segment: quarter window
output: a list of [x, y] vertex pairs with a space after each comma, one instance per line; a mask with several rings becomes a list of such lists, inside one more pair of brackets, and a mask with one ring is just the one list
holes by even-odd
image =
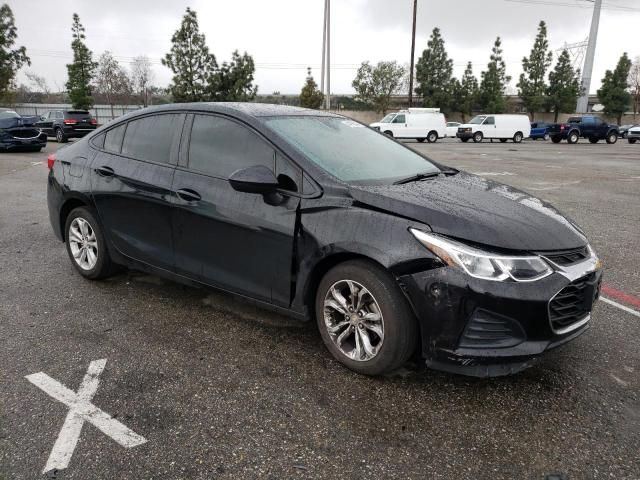
[[240, 124], [225, 118], [209, 115], [195, 115], [191, 132], [189, 151], [189, 168], [221, 178], [227, 178], [235, 171], [244, 168], [257, 165], [263, 165], [274, 171], [275, 150], [257, 135], [246, 127]]
[[104, 143], [104, 150], [114, 153], [120, 153], [122, 145], [122, 141], [125, 133], [126, 123], [119, 126], [109, 130], [106, 133]]
[[173, 144], [174, 137], [181, 134], [182, 123], [179, 121], [183, 118], [181, 114], [164, 114], [160, 115], [153, 115], [130, 121], [128, 124], [122, 147], [122, 154], [136, 159], [161, 163], [169, 163], [171, 156], [171, 148]]

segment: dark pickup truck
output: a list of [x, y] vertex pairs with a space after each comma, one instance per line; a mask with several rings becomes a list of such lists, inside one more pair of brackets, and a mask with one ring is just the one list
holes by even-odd
[[561, 123], [553, 124], [548, 127], [548, 133], [554, 143], [559, 143], [565, 138], [569, 144], [577, 143], [580, 137], [589, 139], [590, 143], [596, 143], [601, 140], [606, 140], [607, 144], [612, 144], [616, 143], [619, 134], [619, 130], [617, 125], [607, 123], [598, 117], [591, 115], [569, 117], [566, 123]]

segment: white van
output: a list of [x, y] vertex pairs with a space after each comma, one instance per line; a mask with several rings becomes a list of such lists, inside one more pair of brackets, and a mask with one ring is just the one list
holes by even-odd
[[503, 143], [510, 139], [519, 144], [523, 139], [529, 137], [531, 129], [529, 117], [527, 115], [507, 114], [499, 114], [495, 115], [479, 115], [475, 117], [468, 123], [459, 126], [456, 136], [466, 143], [470, 139], [477, 143], [485, 139], [498, 139]]
[[373, 123], [369, 126], [395, 138], [414, 138], [420, 142], [424, 142], [426, 140], [430, 143], [436, 142], [440, 138], [446, 137], [446, 121], [444, 116], [438, 108], [410, 108], [407, 110], [402, 110], [396, 113], [391, 113], [385, 116], [380, 122]]

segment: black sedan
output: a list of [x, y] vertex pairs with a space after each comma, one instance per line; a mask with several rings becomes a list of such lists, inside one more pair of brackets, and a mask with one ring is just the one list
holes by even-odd
[[0, 151], [16, 150], [31, 151], [39, 151], [46, 146], [47, 140], [47, 136], [34, 126], [32, 121], [26, 121], [20, 115], [13, 111], [9, 110], [0, 111]]
[[399, 367], [413, 356], [422, 358], [430, 367], [477, 376], [503, 375], [521, 370], [546, 351], [574, 339], [588, 329], [601, 278], [600, 262], [580, 228], [548, 204], [516, 189], [441, 165], [355, 121], [333, 114], [299, 108], [254, 104], [200, 104], [158, 106], [126, 115], [49, 157], [48, 204], [52, 226], [78, 272], [89, 279], [103, 279], [122, 266], [139, 269], [183, 282], [209, 286], [232, 293], [303, 320], [315, 320], [325, 344], [335, 358], [358, 373], [378, 375]]

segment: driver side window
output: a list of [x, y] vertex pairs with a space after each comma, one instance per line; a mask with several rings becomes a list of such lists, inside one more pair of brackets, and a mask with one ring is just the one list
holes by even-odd
[[487, 117], [484, 122], [484, 125], [495, 125], [495, 118], [493, 117]]
[[405, 122], [405, 115], [403, 114], [401, 115], [397, 115], [393, 121], [393, 123], [397, 123], [404, 124]]

